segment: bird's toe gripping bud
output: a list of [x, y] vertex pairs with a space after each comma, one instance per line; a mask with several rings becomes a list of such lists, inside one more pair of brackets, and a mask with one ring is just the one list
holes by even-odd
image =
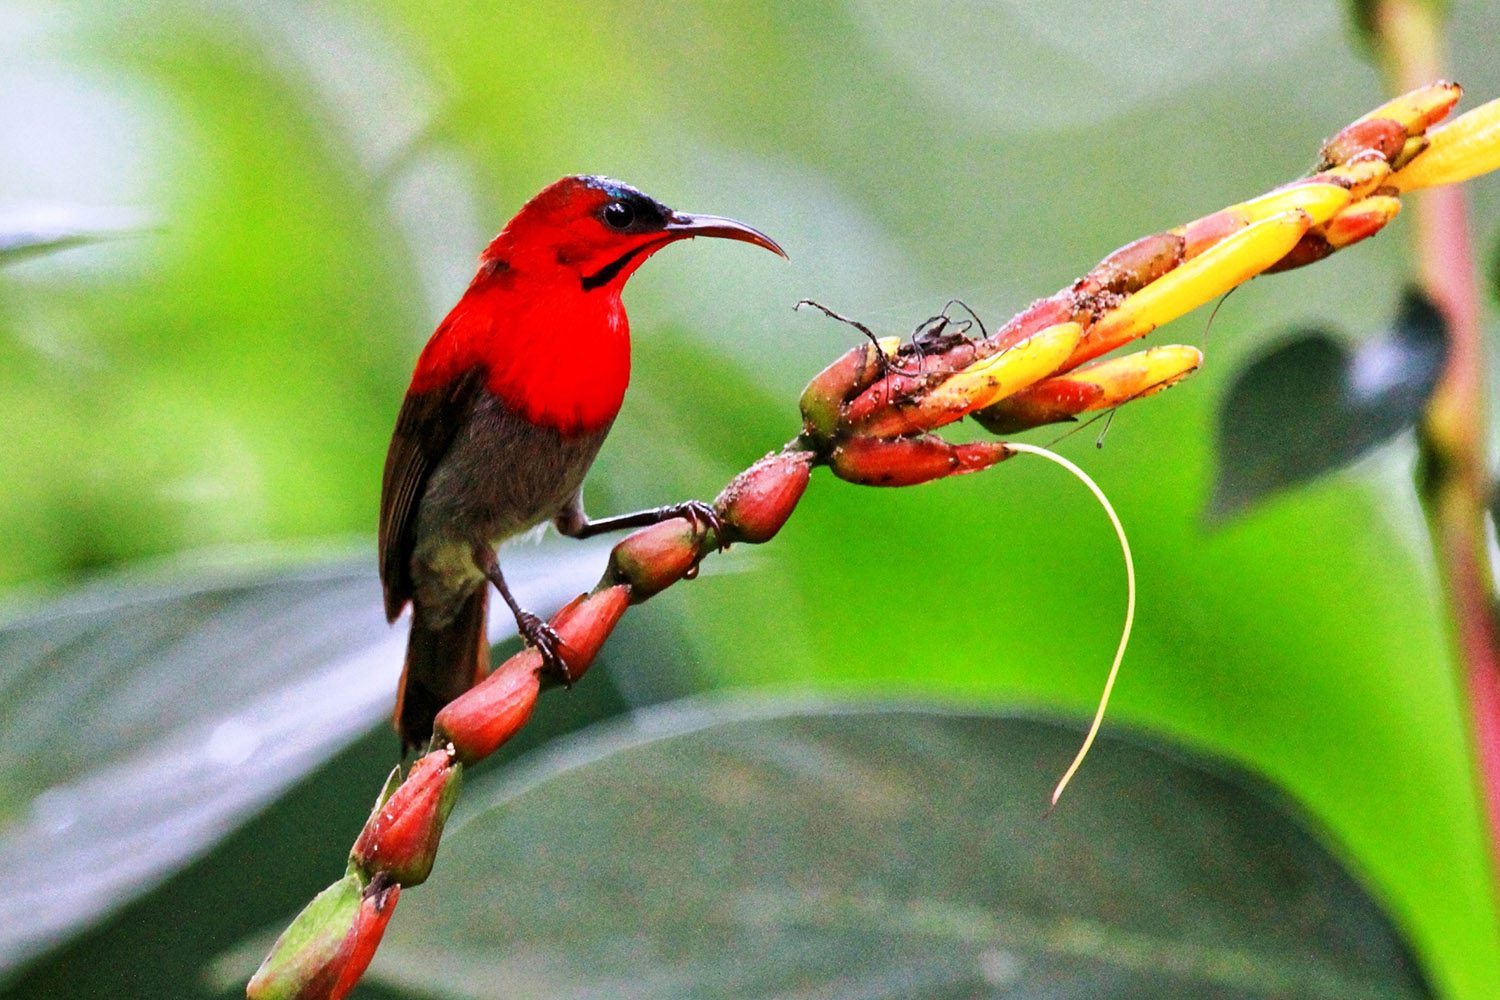
[[[433, 722], [437, 740], [451, 746], [459, 763], [472, 763], [493, 753], [528, 722], [541, 689], [542, 660], [536, 650], [526, 649], [504, 662], [480, 683], [444, 707]], [[561, 640], [572, 678], [582, 677], [630, 603], [630, 587], [617, 583], [576, 598], [554, 616], [551, 623]]]

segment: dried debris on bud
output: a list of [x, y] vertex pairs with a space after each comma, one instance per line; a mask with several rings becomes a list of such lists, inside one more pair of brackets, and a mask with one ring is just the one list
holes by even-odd
[[1004, 350], [984, 356], [945, 376], [934, 373], [932, 387], [924, 392], [914, 392], [909, 400], [892, 399], [888, 405], [869, 407], [862, 421], [851, 414], [850, 422], [853, 434], [875, 437], [892, 437], [917, 433], [942, 427], [1040, 380], [1057, 371], [1077, 347], [1083, 329], [1077, 322], [1065, 322], [1047, 328]]

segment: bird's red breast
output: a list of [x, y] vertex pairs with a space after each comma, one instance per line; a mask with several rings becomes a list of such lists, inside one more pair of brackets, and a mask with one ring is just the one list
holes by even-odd
[[618, 413], [631, 375], [628, 321], [619, 294], [613, 289], [581, 290], [576, 276], [562, 272], [554, 281], [516, 271], [502, 264], [486, 264], [464, 295], [438, 327], [418, 360], [409, 393], [438, 390], [478, 366], [486, 370], [486, 388], [530, 421], [572, 436], [606, 429]]

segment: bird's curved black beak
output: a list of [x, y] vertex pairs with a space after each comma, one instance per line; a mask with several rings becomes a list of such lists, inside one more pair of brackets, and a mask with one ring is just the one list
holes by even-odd
[[713, 237], [731, 239], [756, 245], [787, 259], [786, 254], [776, 242], [762, 233], [733, 219], [707, 215], [690, 215], [674, 211], [663, 230], [674, 239], [684, 239], [698, 237]]

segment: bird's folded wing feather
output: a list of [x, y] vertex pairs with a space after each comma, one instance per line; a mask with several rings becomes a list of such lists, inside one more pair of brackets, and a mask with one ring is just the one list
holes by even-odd
[[430, 475], [468, 419], [485, 382], [485, 371], [477, 366], [443, 385], [426, 391], [408, 393], [399, 414], [384, 468], [379, 527], [379, 563], [388, 620], [394, 621], [412, 596], [411, 559], [415, 543], [416, 512]]

